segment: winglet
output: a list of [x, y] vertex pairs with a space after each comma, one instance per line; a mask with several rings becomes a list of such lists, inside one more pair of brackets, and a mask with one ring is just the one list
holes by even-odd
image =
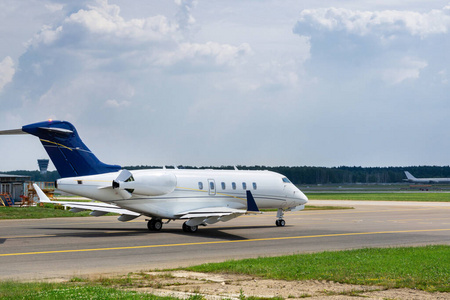
[[39, 199], [39, 202], [44, 203], [51, 203], [51, 201], [39, 187], [38, 185], [34, 183], [33, 186], [38, 195]]
[[259, 208], [258, 208], [251, 192], [251, 191], [248, 190], [246, 191], [247, 195], [247, 212], [260, 212]]

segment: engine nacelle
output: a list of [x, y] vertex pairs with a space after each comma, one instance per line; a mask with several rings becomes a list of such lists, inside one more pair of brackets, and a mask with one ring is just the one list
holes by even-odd
[[136, 174], [131, 177], [126, 181], [113, 181], [113, 188], [117, 188], [123, 190], [125, 190], [133, 194], [136, 194], [150, 196], [159, 196], [164, 195], [170, 193], [175, 190], [177, 182], [176, 176], [174, 174], [166, 172], [154, 172], [147, 174]]

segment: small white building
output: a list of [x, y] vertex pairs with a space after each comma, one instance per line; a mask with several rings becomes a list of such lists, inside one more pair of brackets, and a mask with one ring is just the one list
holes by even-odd
[[0, 174], [0, 194], [8, 193], [15, 202], [21, 202], [22, 200], [19, 196], [24, 195], [26, 183], [31, 180], [31, 176], [26, 176], [7, 174]]

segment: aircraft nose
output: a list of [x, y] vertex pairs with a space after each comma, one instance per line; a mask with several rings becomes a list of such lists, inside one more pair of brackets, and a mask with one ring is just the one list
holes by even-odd
[[304, 204], [308, 203], [308, 199], [306, 195], [302, 192], [300, 190], [300, 198], [302, 202], [302, 204]]
[[307, 197], [303, 192], [298, 189], [297, 190], [296, 192], [295, 190], [295, 194], [297, 205], [303, 205], [307, 203], [308, 202], [308, 198]]

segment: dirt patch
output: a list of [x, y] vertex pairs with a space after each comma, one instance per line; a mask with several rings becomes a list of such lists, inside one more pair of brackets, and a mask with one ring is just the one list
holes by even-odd
[[220, 274], [212, 274], [182, 271], [173, 271], [169, 272], [146, 272], [139, 274], [140, 280], [148, 280], [147, 285], [144, 281], [132, 290], [164, 296], [174, 296], [182, 298], [187, 298], [192, 295], [201, 294], [206, 299], [238, 299], [251, 296], [268, 298], [279, 297], [286, 299], [299, 299], [303, 298], [316, 299], [386, 299], [450, 299], [450, 293], [430, 293], [418, 290], [406, 289], [387, 289], [383, 287], [333, 283], [335, 282], [308, 280], [310, 281], [295, 281], [269, 280], [240, 275]]

